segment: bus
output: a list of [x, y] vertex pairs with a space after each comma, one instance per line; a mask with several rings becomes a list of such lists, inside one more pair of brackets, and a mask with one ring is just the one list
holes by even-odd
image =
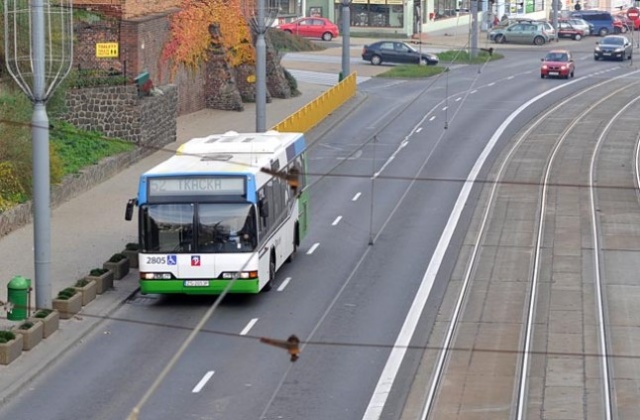
[[276, 272], [284, 262], [292, 260], [309, 227], [309, 196], [305, 188], [307, 180], [306, 144], [303, 133], [283, 133], [272, 131], [261, 133], [239, 133], [232, 131], [190, 140], [179, 147], [176, 154], [140, 176], [137, 198], [127, 201], [125, 220], [132, 220], [134, 207], [138, 206], [138, 227], [140, 290], [142, 294], [219, 294], [223, 293], [254, 294], [271, 289]]

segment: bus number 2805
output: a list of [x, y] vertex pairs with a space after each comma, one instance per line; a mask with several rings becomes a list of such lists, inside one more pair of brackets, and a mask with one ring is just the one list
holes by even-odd
[[167, 263], [166, 257], [162, 256], [163, 257], [148, 256], [146, 262], [146, 263], [151, 265], [156, 264], [156, 265], [161, 264], [163, 264], [162, 265]]

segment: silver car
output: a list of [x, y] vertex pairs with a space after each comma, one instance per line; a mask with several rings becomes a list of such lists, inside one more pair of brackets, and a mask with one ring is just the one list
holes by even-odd
[[511, 25], [505, 28], [499, 28], [489, 32], [489, 39], [497, 43], [516, 43], [542, 45], [555, 39], [555, 32], [549, 23], [544, 22], [533, 21], [529, 22], [522, 22]]
[[578, 18], [569, 18], [571, 19], [561, 20], [568, 23], [574, 28], [581, 31], [583, 36], [590, 35], [591, 33], [591, 27], [594, 26], [590, 24], [586, 21], [582, 19]]

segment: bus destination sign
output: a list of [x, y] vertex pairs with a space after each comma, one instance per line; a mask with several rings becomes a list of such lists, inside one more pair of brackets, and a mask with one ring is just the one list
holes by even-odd
[[191, 195], [245, 195], [245, 186], [244, 179], [239, 177], [184, 177], [180, 178], [149, 178], [149, 197]]

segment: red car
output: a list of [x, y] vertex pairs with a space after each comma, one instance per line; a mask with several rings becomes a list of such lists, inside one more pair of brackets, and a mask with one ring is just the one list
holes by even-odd
[[320, 38], [325, 41], [329, 41], [333, 38], [339, 36], [339, 27], [326, 18], [316, 17], [300, 18], [292, 22], [278, 25], [277, 28], [289, 33], [303, 37]]
[[567, 78], [574, 77], [575, 65], [570, 51], [566, 50], [552, 50], [542, 59], [541, 72], [541, 78], [550, 77]]

